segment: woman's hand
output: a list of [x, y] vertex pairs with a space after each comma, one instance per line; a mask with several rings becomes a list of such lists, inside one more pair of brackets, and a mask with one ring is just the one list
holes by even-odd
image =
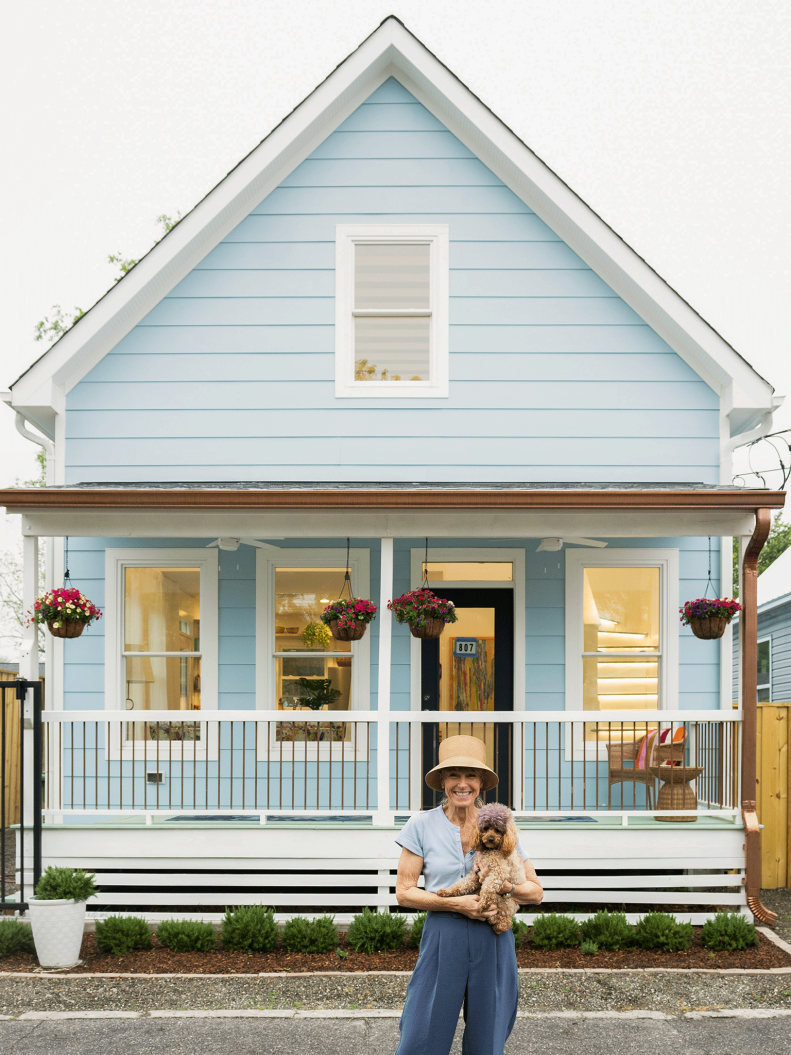
[[487, 909], [482, 909], [480, 904], [481, 900], [478, 895], [466, 895], [447, 899], [448, 908], [449, 910], [458, 912], [472, 919], [479, 920], [487, 920], [496, 915], [497, 909], [493, 906]]

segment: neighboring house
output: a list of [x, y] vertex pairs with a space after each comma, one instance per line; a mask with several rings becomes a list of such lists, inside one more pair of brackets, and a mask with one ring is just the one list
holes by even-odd
[[[791, 703], [791, 549], [787, 549], [758, 577], [757, 596], [758, 613], [757, 630], [757, 689], [759, 702]], [[733, 670], [733, 699], [739, 700], [739, 653], [735, 650]], [[734, 643], [738, 645], [739, 629], [739, 615], [734, 618]]]
[[[737, 796], [742, 725], [755, 729], [755, 692], [746, 679], [744, 712], [731, 709], [731, 641], [700, 641], [678, 623], [678, 603], [703, 592], [711, 536], [715, 585], [730, 568], [731, 537], [750, 536], [747, 580], [769, 516], [785, 495], [730, 487], [730, 453], [771, 426], [773, 388], [398, 21], [390, 17], [13, 386], [6, 402], [54, 444], [49, 487], [0, 491], [0, 503], [23, 518], [27, 596], [32, 599], [37, 537], [68, 538], [70, 576], [106, 613], [79, 640], [49, 641], [46, 862], [79, 862], [99, 870], [103, 905], [155, 911], [262, 901], [286, 912], [352, 911], [362, 905], [394, 906], [395, 832], [410, 813], [435, 803], [422, 781], [442, 737], [460, 731], [483, 736], [552, 902], [652, 904], [761, 906], [757, 900], [754, 737], [744, 736], [741, 801]], [[378, 603], [379, 615], [361, 641], [309, 649], [301, 634], [342, 587], [348, 541], [353, 591]], [[386, 604], [425, 577], [460, 613], [438, 642], [420, 642], [392, 620]], [[672, 757], [689, 765], [692, 803], [656, 821], [658, 782], [644, 763]], [[307, 709], [302, 679], [327, 682], [338, 695], [323, 712]], [[678, 746], [638, 750], [645, 732], [658, 727]]]

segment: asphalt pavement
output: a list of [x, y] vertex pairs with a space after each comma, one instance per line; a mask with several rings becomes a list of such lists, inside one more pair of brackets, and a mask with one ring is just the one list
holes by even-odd
[[[26, 1020], [0, 1022], [0, 1051], [8, 1055], [120, 1055], [268, 1055], [393, 1055], [398, 1041], [397, 1019], [360, 1019], [142, 1018], [134, 1019], [36, 1021]], [[791, 1051], [791, 1020], [787, 1017], [763, 1018], [650, 1019], [606, 1018], [519, 1018], [506, 1048], [506, 1055], [571, 1055], [789, 1055]], [[452, 1055], [461, 1055], [461, 1029], [457, 1030]]]

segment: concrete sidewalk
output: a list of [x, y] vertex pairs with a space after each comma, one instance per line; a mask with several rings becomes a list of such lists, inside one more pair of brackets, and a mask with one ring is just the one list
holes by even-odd
[[[105, 1055], [110, 1050], [127, 1055], [145, 1055], [165, 1051], [172, 1055], [290, 1055], [297, 1051], [304, 1055], [391, 1055], [398, 1043], [398, 1021], [393, 1017], [341, 1018], [315, 1017], [269, 1018], [174, 1018], [30, 1020], [0, 1022], [0, 1049], [7, 1055]], [[588, 1017], [566, 1018], [549, 1016], [518, 1019], [506, 1049], [507, 1055], [564, 1055], [581, 1050], [587, 1055], [789, 1055], [791, 1023], [788, 1017], [730, 1018], [680, 1018]], [[453, 1055], [461, 1055], [460, 1026], [453, 1047]]]

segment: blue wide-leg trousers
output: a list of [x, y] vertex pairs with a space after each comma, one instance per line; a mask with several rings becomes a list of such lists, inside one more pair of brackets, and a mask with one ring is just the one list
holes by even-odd
[[504, 1046], [515, 1022], [518, 999], [517, 968], [513, 932], [496, 935], [490, 925], [455, 913], [438, 912], [428, 914], [423, 931], [418, 961], [409, 984], [400, 1023], [401, 1038], [395, 1055], [447, 1055], [451, 1048], [460, 1010], [464, 1007], [463, 1055], [503, 1055]]

